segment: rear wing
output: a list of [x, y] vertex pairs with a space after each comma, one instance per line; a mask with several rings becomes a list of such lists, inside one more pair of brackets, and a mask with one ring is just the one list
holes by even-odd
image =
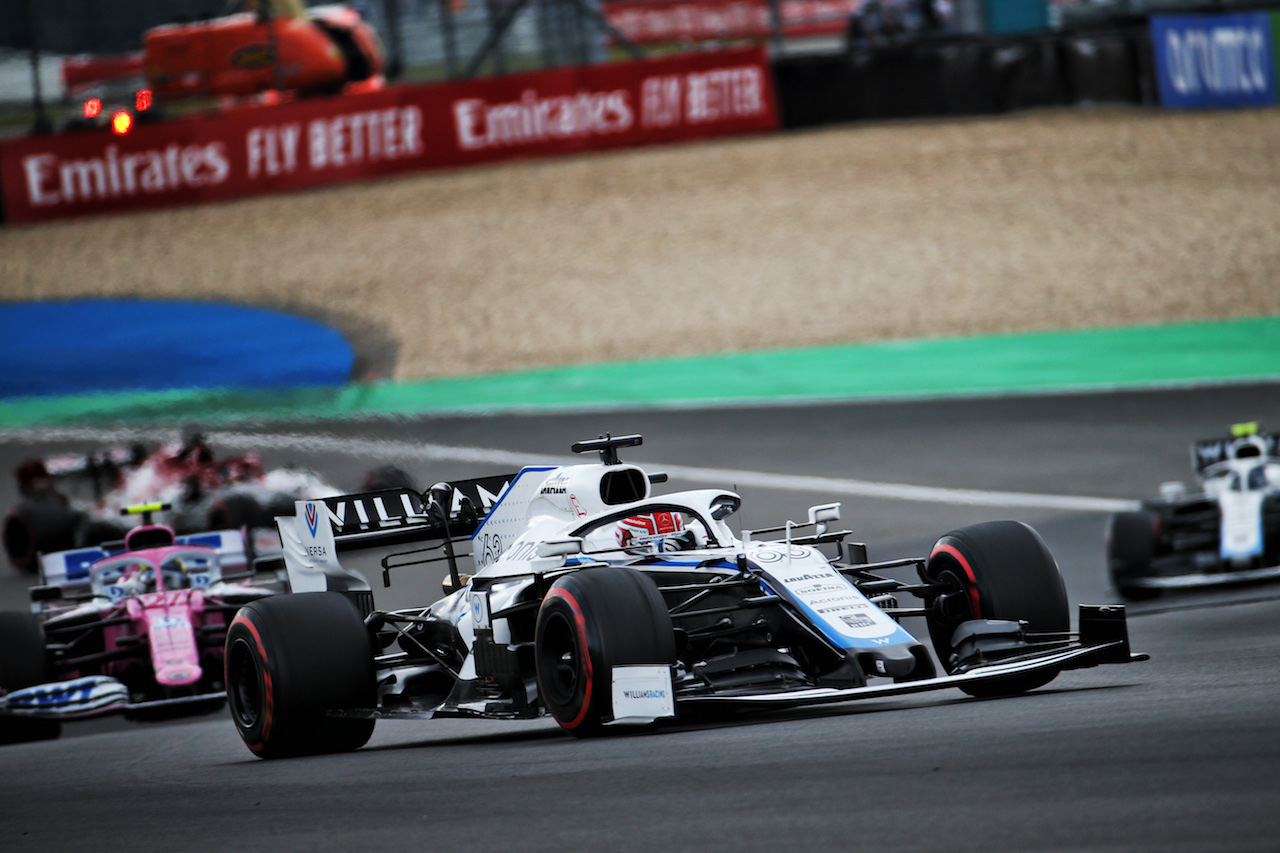
[[1248, 452], [1248, 455], [1260, 455], [1264, 457], [1276, 458], [1280, 457], [1280, 433], [1245, 432], [1231, 437], [1194, 441], [1190, 448], [1191, 464], [1197, 475], [1202, 474], [1210, 466], [1245, 454], [1239, 452], [1247, 445], [1255, 445], [1258, 452]]
[[[125, 549], [122, 542], [109, 542], [102, 545], [41, 555], [40, 562], [41, 583], [46, 586], [69, 587], [88, 583], [92, 564], [109, 556], [124, 553]], [[245, 571], [250, 563], [244, 536], [242, 530], [220, 530], [174, 537], [175, 544], [207, 547], [217, 552], [221, 569], [225, 573]]]
[[[321, 499], [296, 501], [294, 515], [276, 517], [283, 548], [282, 556], [293, 592], [337, 591], [371, 597], [371, 589], [363, 577], [339, 564], [339, 553], [436, 540], [444, 542], [451, 560], [451, 539], [470, 536], [506, 491], [516, 474], [510, 474], [438, 484], [421, 493], [405, 488], [341, 495]], [[384, 585], [390, 584], [384, 566]]]

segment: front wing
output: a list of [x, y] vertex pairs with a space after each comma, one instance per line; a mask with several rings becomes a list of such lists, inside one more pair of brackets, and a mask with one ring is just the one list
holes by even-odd
[[[668, 716], [679, 708], [694, 705], [728, 707], [796, 707], [904, 695], [1042, 673], [1093, 667], [1104, 664], [1122, 664], [1149, 660], [1149, 655], [1130, 651], [1125, 607], [1117, 605], [1101, 606], [1081, 606], [1079, 612], [1080, 633], [1073, 639], [1063, 639], [1044, 649], [1028, 648], [1014, 657], [973, 666], [958, 674], [911, 681], [877, 684], [848, 688], [813, 687], [774, 691], [750, 691], [672, 695], [669, 677], [662, 686], [655, 682], [643, 685], [659, 689], [645, 692], [647, 696], [665, 692], [674, 700], [670, 712], [635, 714], [646, 718]], [[345, 708], [328, 710], [330, 716], [354, 719], [426, 719], [442, 717], [522, 718], [530, 715], [494, 711], [490, 703], [482, 701], [427, 709]], [[654, 668], [650, 667], [625, 667], [629, 670]]]
[[1148, 660], [1148, 655], [1130, 651], [1125, 611], [1122, 606], [1080, 606], [1079, 611], [1080, 632], [1077, 639], [1063, 641], [1043, 650], [1030, 649], [1016, 656], [972, 666], [957, 674], [926, 679], [844, 688], [813, 687], [795, 690], [745, 694], [696, 694], [677, 698], [677, 705], [719, 705], [723, 706], [792, 707], [903, 695], [1023, 676], [1039, 672], [1050, 672], [1091, 667], [1103, 664], [1120, 664]]
[[133, 712], [204, 703], [225, 699], [225, 692], [208, 693], [136, 703], [129, 703], [127, 686], [110, 676], [88, 676], [70, 681], [49, 683], [12, 691], [0, 697], [0, 715], [20, 717], [67, 720], [102, 716], [118, 712]]
[[1123, 643], [1118, 641], [1104, 645], [1070, 649], [1026, 660], [993, 664], [973, 668], [961, 674], [907, 682], [871, 685], [853, 688], [816, 688], [744, 695], [696, 695], [679, 698], [676, 704], [795, 707], [910, 694], [1047, 671], [1090, 667], [1102, 663], [1126, 663], [1147, 660], [1149, 655], [1129, 653], [1124, 660], [1098, 658], [1109, 658], [1122, 649]]

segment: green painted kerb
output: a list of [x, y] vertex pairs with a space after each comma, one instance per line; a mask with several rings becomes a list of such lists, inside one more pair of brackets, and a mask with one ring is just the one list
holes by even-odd
[[844, 400], [988, 395], [1280, 379], [1280, 320], [1280, 316], [1168, 325], [905, 341], [627, 362], [426, 381], [351, 385], [338, 390], [293, 390], [276, 394], [191, 391], [0, 401], [0, 426], [145, 421], [197, 421], [205, 423], [264, 418], [338, 418], [354, 416], [749, 403], [773, 401]]

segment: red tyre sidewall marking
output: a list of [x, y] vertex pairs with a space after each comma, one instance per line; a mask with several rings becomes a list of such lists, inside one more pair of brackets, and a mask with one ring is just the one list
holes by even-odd
[[960, 565], [969, 580], [969, 587], [968, 591], [975, 619], [982, 618], [979, 592], [977, 586], [975, 574], [968, 561], [960, 551], [951, 545], [943, 544], [938, 544], [930, 555], [930, 561], [939, 553], [946, 553], [955, 559]]
[[232, 625], [241, 624], [252, 634], [262, 662], [262, 671], [264, 686], [264, 719], [259, 740], [255, 743], [246, 742], [250, 749], [256, 752], [262, 750], [266, 745], [273, 718], [273, 696], [272, 681], [264, 645], [257, 629], [253, 622], [243, 615], [237, 615], [233, 621]]
[[574, 729], [582, 723], [589, 708], [593, 686], [593, 668], [586, 642], [586, 633], [585, 618], [578, 603], [572, 594], [561, 588], [557, 588], [548, 593], [548, 597], [556, 597], [565, 601], [572, 611], [577, 629], [580, 659], [584, 662], [584, 676], [585, 686], [583, 696], [578, 713], [573, 720], [559, 723], [566, 729]]

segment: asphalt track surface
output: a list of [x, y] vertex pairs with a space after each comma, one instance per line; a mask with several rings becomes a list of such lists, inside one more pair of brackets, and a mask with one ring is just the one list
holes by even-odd
[[[981, 701], [946, 692], [693, 724], [585, 741], [565, 737], [551, 722], [452, 721], [381, 723], [368, 748], [346, 755], [262, 763], [242, 747], [225, 713], [158, 726], [111, 720], [69, 724], [61, 740], [0, 749], [0, 834], [6, 851], [209, 850], [517, 849], [522, 850], [921, 850], [1276, 851], [1280, 845], [1280, 587], [1258, 587], [1164, 598], [1129, 611], [1132, 643], [1150, 662], [1065, 673], [1047, 687], [1017, 698]], [[341, 486], [352, 486], [371, 463], [399, 462], [423, 482], [511, 470], [506, 454], [563, 457], [570, 442], [606, 431], [644, 433], [647, 442], [623, 458], [680, 471], [669, 487], [686, 488], [691, 467], [744, 472], [742, 524], [756, 527], [802, 517], [808, 505], [831, 499], [796, 476], [819, 477], [843, 489], [844, 524], [869, 543], [872, 559], [924, 552], [936, 537], [954, 526], [997, 517], [1018, 517], [1038, 527], [1060, 562], [1072, 604], [1114, 602], [1101, 564], [1104, 512], [1055, 508], [1035, 496], [1062, 495], [1121, 502], [1152, 494], [1162, 480], [1188, 479], [1187, 444], [1244, 419], [1280, 426], [1280, 386], [1273, 384], [1172, 391], [732, 409], [259, 424], [249, 431], [209, 433], [215, 446], [295, 436], [263, 452], [268, 462], [310, 464]], [[0, 466], [10, 470], [26, 454], [94, 447], [103, 435], [40, 441], [33, 432], [0, 437]], [[377, 601], [388, 607], [432, 600], [439, 577], [400, 577]], [[926, 500], [860, 496], [867, 482], [935, 487]], [[24, 581], [6, 569], [0, 587], [4, 607], [21, 606]], [[963, 489], [1020, 505], [974, 507], [945, 489]], [[307, 450], [298, 434], [324, 437]], [[13, 502], [7, 481], [0, 502]]]

